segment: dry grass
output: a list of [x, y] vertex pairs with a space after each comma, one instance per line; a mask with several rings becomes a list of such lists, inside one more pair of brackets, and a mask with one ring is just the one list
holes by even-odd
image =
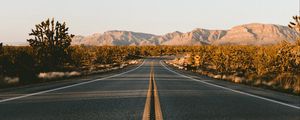
[[283, 74], [279, 74], [276, 78], [269, 82], [272, 82], [273, 84], [281, 89], [288, 90], [290, 90], [294, 92], [299, 94], [300, 92], [300, 75], [297, 75], [289, 73], [281, 73]]
[[[255, 86], [268, 88], [300, 95], [300, 39], [294, 44], [284, 42], [280, 44], [271, 46], [204, 46], [196, 52], [188, 53], [185, 57], [177, 58], [168, 62], [175, 67], [186, 70], [191, 70], [204, 75], [214, 78], [218, 79], [227, 80], [236, 83], [241, 83]], [[197, 59], [193, 56], [200, 56], [200, 60], [198, 57]]]

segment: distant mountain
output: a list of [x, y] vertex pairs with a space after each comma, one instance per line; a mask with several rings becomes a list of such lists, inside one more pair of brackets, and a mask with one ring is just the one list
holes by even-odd
[[249, 24], [237, 26], [227, 31], [226, 35], [224, 36], [219, 40], [214, 41], [213, 43], [216, 44], [233, 44], [252, 45], [260, 45], [275, 44], [283, 40], [287, 41], [292, 42], [298, 38], [296, 37], [300, 37], [300, 34], [293, 30], [285, 26], [276, 25], [270, 24], [263, 24], [256, 23], [252, 24]]
[[135, 45], [139, 46], [144, 45], [201, 45], [214, 44], [218, 45], [223, 44], [228, 44], [251, 45], [259, 45], [274, 44], [279, 42], [285, 40], [292, 42], [298, 37], [300, 36], [300, 34], [285, 26], [276, 25], [272, 24], [261, 24], [256, 23], [252, 24], [247, 24], [234, 27], [229, 30], [210, 30], [197, 28], [190, 32], [184, 33], [177, 31], [163, 35], [157, 35], [142, 33], [127, 31], [109, 31], [102, 34], [97, 33], [86, 37], [82, 36], [75, 36], [72, 43], [74, 45], [84, 44], [85, 45], [94, 45], [98, 46], [105, 45]]
[[[226, 31], [222, 30], [213, 30], [199, 29], [199, 28], [190, 32], [184, 33], [175, 33], [167, 34], [164, 36], [160, 36], [163, 38], [169, 38], [164, 40], [166, 42], [160, 43], [163, 45], [197, 45], [210, 44], [214, 41], [218, 40], [223, 37], [226, 33]], [[169, 37], [166, 37], [167, 36]]]
[[75, 36], [72, 44], [76, 44], [93, 45], [154, 45], [155, 42], [151, 40], [151, 39], [156, 36], [151, 34], [133, 32], [127, 31], [120, 31], [114, 30], [116, 31], [111, 31], [105, 32], [102, 34], [97, 33], [89, 36], [84, 37], [82, 36]]

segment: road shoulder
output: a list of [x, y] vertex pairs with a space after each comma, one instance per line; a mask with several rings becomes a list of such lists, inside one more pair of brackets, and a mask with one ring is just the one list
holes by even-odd
[[188, 71], [177, 69], [162, 62], [160, 62], [170, 69], [178, 73], [183, 74], [191, 78], [201, 81], [205, 81], [205, 82], [220, 86], [227, 88], [233, 89], [234, 90], [239, 91], [253, 95], [258, 96], [265, 98], [274, 100], [289, 104], [296, 106], [300, 106], [300, 96], [293, 95], [276, 91], [271, 90], [267, 89], [250, 86], [242, 84], [233, 83], [228, 81], [220, 80], [219, 80], [205, 76], [189, 71]]

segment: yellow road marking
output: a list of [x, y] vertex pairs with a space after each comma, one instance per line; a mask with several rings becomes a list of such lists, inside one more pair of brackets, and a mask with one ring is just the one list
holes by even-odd
[[152, 87], [152, 82], [151, 77], [152, 79], [152, 74], [150, 73], [149, 85], [148, 89], [147, 96], [146, 100], [145, 105], [143, 116], [143, 120], [150, 120], [150, 115], [151, 105], [151, 101]]
[[[152, 109], [154, 109], [155, 118], [155, 120], [163, 120], [162, 112], [161, 110], [159, 98], [158, 92], [155, 79], [154, 80], [154, 76], [153, 61], [151, 64], [150, 78], [149, 81], [149, 87], [148, 89], [146, 101], [143, 115], [143, 120], [150, 120], [151, 118], [151, 99], [153, 97], [154, 108], [153, 107]], [[153, 91], [153, 95], [152, 93]]]

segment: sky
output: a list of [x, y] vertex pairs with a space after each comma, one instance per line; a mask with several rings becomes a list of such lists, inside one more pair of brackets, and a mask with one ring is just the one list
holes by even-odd
[[187, 32], [196, 28], [217, 29], [229, 29], [237, 25], [251, 23], [262, 23], [286, 25], [292, 20], [291, 17], [295, 15], [299, 14], [299, 0], [0, 0], [0, 42], [11, 43], [26, 42], [26, 39], [31, 38], [27, 35], [35, 25], [48, 18], [54, 18], [61, 22], [65, 21], [70, 28], [70, 33], [77, 35], [89, 35], [95, 33], [102, 33], [109, 30], [124, 30], [149, 33], [160, 35], [175, 31]]

